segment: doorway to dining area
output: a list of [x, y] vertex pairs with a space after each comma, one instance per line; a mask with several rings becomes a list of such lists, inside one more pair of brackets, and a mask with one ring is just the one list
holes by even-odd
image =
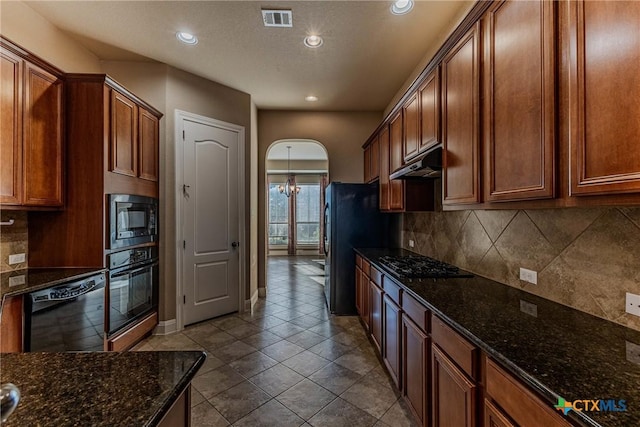
[[322, 209], [324, 202], [324, 190], [328, 182], [328, 159], [326, 149], [319, 142], [311, 140], [281, 140], [273, 143], [267, 153], [266, 162], [267, 204], [267, 256], [284, 255], [321, 255], [323, 242], [322, 237], [323, 225]]

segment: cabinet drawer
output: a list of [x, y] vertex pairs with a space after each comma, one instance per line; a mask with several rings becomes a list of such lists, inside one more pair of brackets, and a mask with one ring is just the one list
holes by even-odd
[[442, 320], [435, 316], [432, 317], [431, 334], [433, 341], [466, 373], [472, 378], [477, 379], [477, 371], [478, 349], [444, 323]]
[[362, 269], [365, 275], [369, 277], [370, 275], [370, 262], [363, 258], [362, 261]]
[[383, 281], [382, 283], [383, 276], [381, 272], [377, 269], [374, 267], [370, 267], [370, 277], [373, 282], [379, 287], [380, 287], [381, 289]]
[[494, 362], [487, 358], [486, 361], [486, 392], [519, 426], [526, 427], [544, 426], [551, 427], [569, 427], [571, 424], [562, 418], [562, 416], [527, 389], [513, 377], [502, 369]]
[[402, 308], [412, 321], [424, 331], [428, 331], [428, 321], [429, 311], [413, 297], [406, 293], [403, 293], [402, 304], [401, 303]]
[[400, 296], [402, 292], [401, 287], [388, 277], [384, 276], [383, 279], [383, 289], [386, 294], [398, 305], [400, 305]]
[[363, 261], [362, 257], [360, 255], [356, 255], [356, 266], [362, 269], [362, 265]]

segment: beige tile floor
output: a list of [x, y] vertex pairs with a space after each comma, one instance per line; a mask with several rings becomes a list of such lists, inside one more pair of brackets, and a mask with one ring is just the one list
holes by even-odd
[[406, 406], [377, 357], [356, 316], [336, 316], [328, 314], [319, 278], [324, 273], [310, 257], [269, 257], [267, 273], [268, 295], [259, 301], [253, 313], [233, 314], [190, 326], [180, 333], [167, 336], [152, 336], [136, 346], [136, 350], [205, 350], [209, 356], [192, 383], [192, 426], [332, 426], [414, 426], [413, 421]]

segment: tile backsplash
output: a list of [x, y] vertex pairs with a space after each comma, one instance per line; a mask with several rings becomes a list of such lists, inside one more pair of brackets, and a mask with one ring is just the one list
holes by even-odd
[[[640, 294], [640, 208], [621, 208], [517, 210], [479, 210], [415, 213], [403, 214], [402, 244], [404, 248], [451, 263], [477, 274], [640, 331], [640, 318], [625, 313], [625, 292]], [[519, 280], [519, 267], [538, 272], [538, 284], [534, 285]], [[415, 242], [415, 248], [409, 248], [409, 239]]]
[[3, 223], [14, 219], [14, 224], [10, 226], [2, 226], [0, 229], [0, 273], [27, 268], [27, 262], [11, 265], [9, 265], [9, 255], [14, 254], [24, 253], [27, 260], [28, 256], [28, 231], [27, 212], [15, 211], [2, 211], [0, 214], [0, 219]]

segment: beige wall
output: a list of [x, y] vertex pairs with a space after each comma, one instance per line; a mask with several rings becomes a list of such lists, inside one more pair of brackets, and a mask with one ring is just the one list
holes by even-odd
[[260, 110], [258, 114], [258, 164], [259, 168], [258, 197], [258, 248], [259, 270], [259, 287], [265, 287], [266, 257], [266, 217], [265, 204], [266, 196], [265, 171], [266, 153], [272, 143], [281, 139], [311, 139], [320, 142], [327, 149], [329, 160], [329, 177], [330, 181], [355, 182], [363, 182], [363, 156], [362, 145], [375, 129], [383, 116], [378, 112], [312, 112]]
[[56, 66], [65, 72], [92, 73], [100, 73], [101, 69], [98, 57], [71, 39], [24, 3], [19, 1], [0, 1], [0, 31], [2, 35]]
[[[416, 241], [414, 251], [451, 263], [480, 275], [640, 331], [640, 318], [625, 313], [625, 292], [638, 292], [640, 256], [637, 245], [640, 240], [640, 208], [591, 208], [587, 209], [568, 209], [469, 211], [422, 213], [405, 214], [403, 218], [403, 247], [409, 250], [408, 239]], [[538, 285], [519, 281], [519, 267], [527, 268], [538, 272]]]
[[[5, 210], [0, 213], [0, 221], [5, 222], [14, 221], [14, 224], [10, 226], [2, 226], [0, 234], [0, 273], [28, 268], [28, 220], [26, 212], [14, 211], [9, 211]], [[25, 262], [12, 265], [9, 264], [9, 255], [15, 254], [24, 253], [27, 258]]]

